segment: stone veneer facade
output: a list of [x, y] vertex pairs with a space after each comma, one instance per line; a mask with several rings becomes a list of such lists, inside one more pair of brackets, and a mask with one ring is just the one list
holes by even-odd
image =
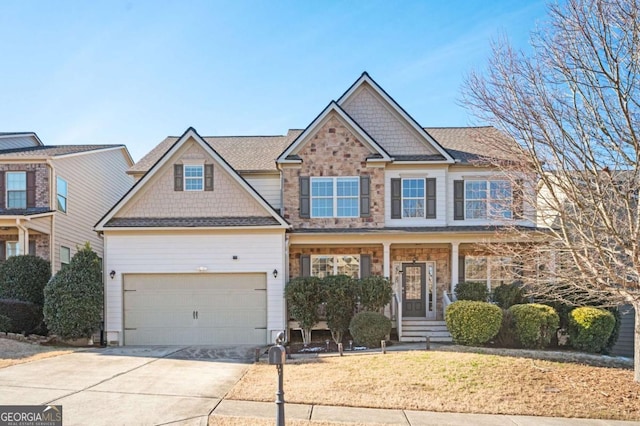
[[[379, 228], [384, 227], [384, 167], [367, 166], [366, 158], [373, 153], [353, 134], [335, 113], [328, 120], [317, 132], [314, 136], [303, 145], [297, 154], [303, 159], [300, 167], [283, 166], [283, 216], [295, 228]], [[370, 216], [353, 218], [301, 218], [299, 212], [299, 176], [322, 177], [353, 177], [367, 175], [370, 179]]]

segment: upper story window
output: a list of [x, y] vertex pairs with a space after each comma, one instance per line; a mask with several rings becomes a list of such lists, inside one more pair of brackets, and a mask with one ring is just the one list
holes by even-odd
[[511, 183], [507, 181], [491, 180], [492, 181], [480, 180], [466, 180], [464, 196], [465, 200], [465, 219], [508, 219], [512, 218], [512, 192]]
[[425, 205], [425, 179], [402, 179], [402, 217], [424, 217], [425, 213], [424, 209]]
[[436, 178], [392, 178], [390, 182], [391, 184], [391, 219], [414, 218], [437, 219], [436, 202]]
[[321, 177], [316, 178], [311, 178], [311, 217], [359, 217], [359, 192], [360, 182], [358, 177]]
[[355, 278], [359, 278], [360, 274], [360, 257], [357, 255], [315, 255], [311, 257], [311, 275], [321, 278], [331, 275], [346, 275]]
[[7, 195], [6, 204], [8, 209], [23, 209], [27, 207], [27, 181], [26, 172], [6, 172], [6, 181]]
[[57, 184], [57, 210], [66, 213], [67, 211], [67, 204], [68, 188], [66, 180], [65, 180], [57, 176], [56, 186]]
[[202, 191], [204, 188], [204, 165], [184, 165], [184, 187], [185, 191]]

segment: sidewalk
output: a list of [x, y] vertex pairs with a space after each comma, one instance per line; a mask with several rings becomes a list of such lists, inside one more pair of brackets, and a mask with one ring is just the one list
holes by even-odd
[[[285, 419], [321, 422], [333, 422], [380, 425], [433, 426], [557, 426], [595, 426], [618, 425], [640, 425], [640, 422], [584, 419], [543, 417], [527, 416], [449, 413], [405, 410], [378, 409], [296, 404], [285, 404]], [[219, 416], [249, 418], [270, 419], [275, 421], [276, 403], [228, 400], [222, 400], [210, 416], [211, 424], [215, 424], [215, 418]]]

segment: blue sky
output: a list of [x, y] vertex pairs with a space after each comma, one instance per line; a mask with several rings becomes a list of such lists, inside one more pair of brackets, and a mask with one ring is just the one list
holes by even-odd
[[305, 128], [332, 99], [337, 99], [365, 70], [423, 126], [460, 126], [476, 124], [459, 103], [461, 85], [468, 72], [485, 66], [491, 40], [506, 34], [514, 45], [526, 51], [530, 33], [545, 16], [545, 2], [508, 0], [478, 1], [225, 1], [35, 1], [3, 0], [0, 9], [0, 131], [35, 131], [46, 145], [109, 143], [126, 144], [136, 162], [167, 135], [178, 135], [191, 125], [202, 135], [243, 135], [284, 134], [290, 128]]

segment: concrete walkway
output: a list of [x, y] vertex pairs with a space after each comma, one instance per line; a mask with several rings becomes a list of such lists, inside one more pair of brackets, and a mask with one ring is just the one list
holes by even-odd
[[[285, 419], [308, 420], [318, 422], [333, 422], [375, 425], [446, 426], [587, 426], [639, 425], [640, 422], [545, 417], [502, 415], [444, 413], [423, 411], [359, 408], [298, 404], [285, 404]], [[227, 400], [222, 400], [210, 417], [211, 423], [215, 424], [216, 417], [221, 416], [239, 417], [247, 420], [242, 424], [251, 424], [251, 418], [270, 419], [275, 420], [276, 403]]]

